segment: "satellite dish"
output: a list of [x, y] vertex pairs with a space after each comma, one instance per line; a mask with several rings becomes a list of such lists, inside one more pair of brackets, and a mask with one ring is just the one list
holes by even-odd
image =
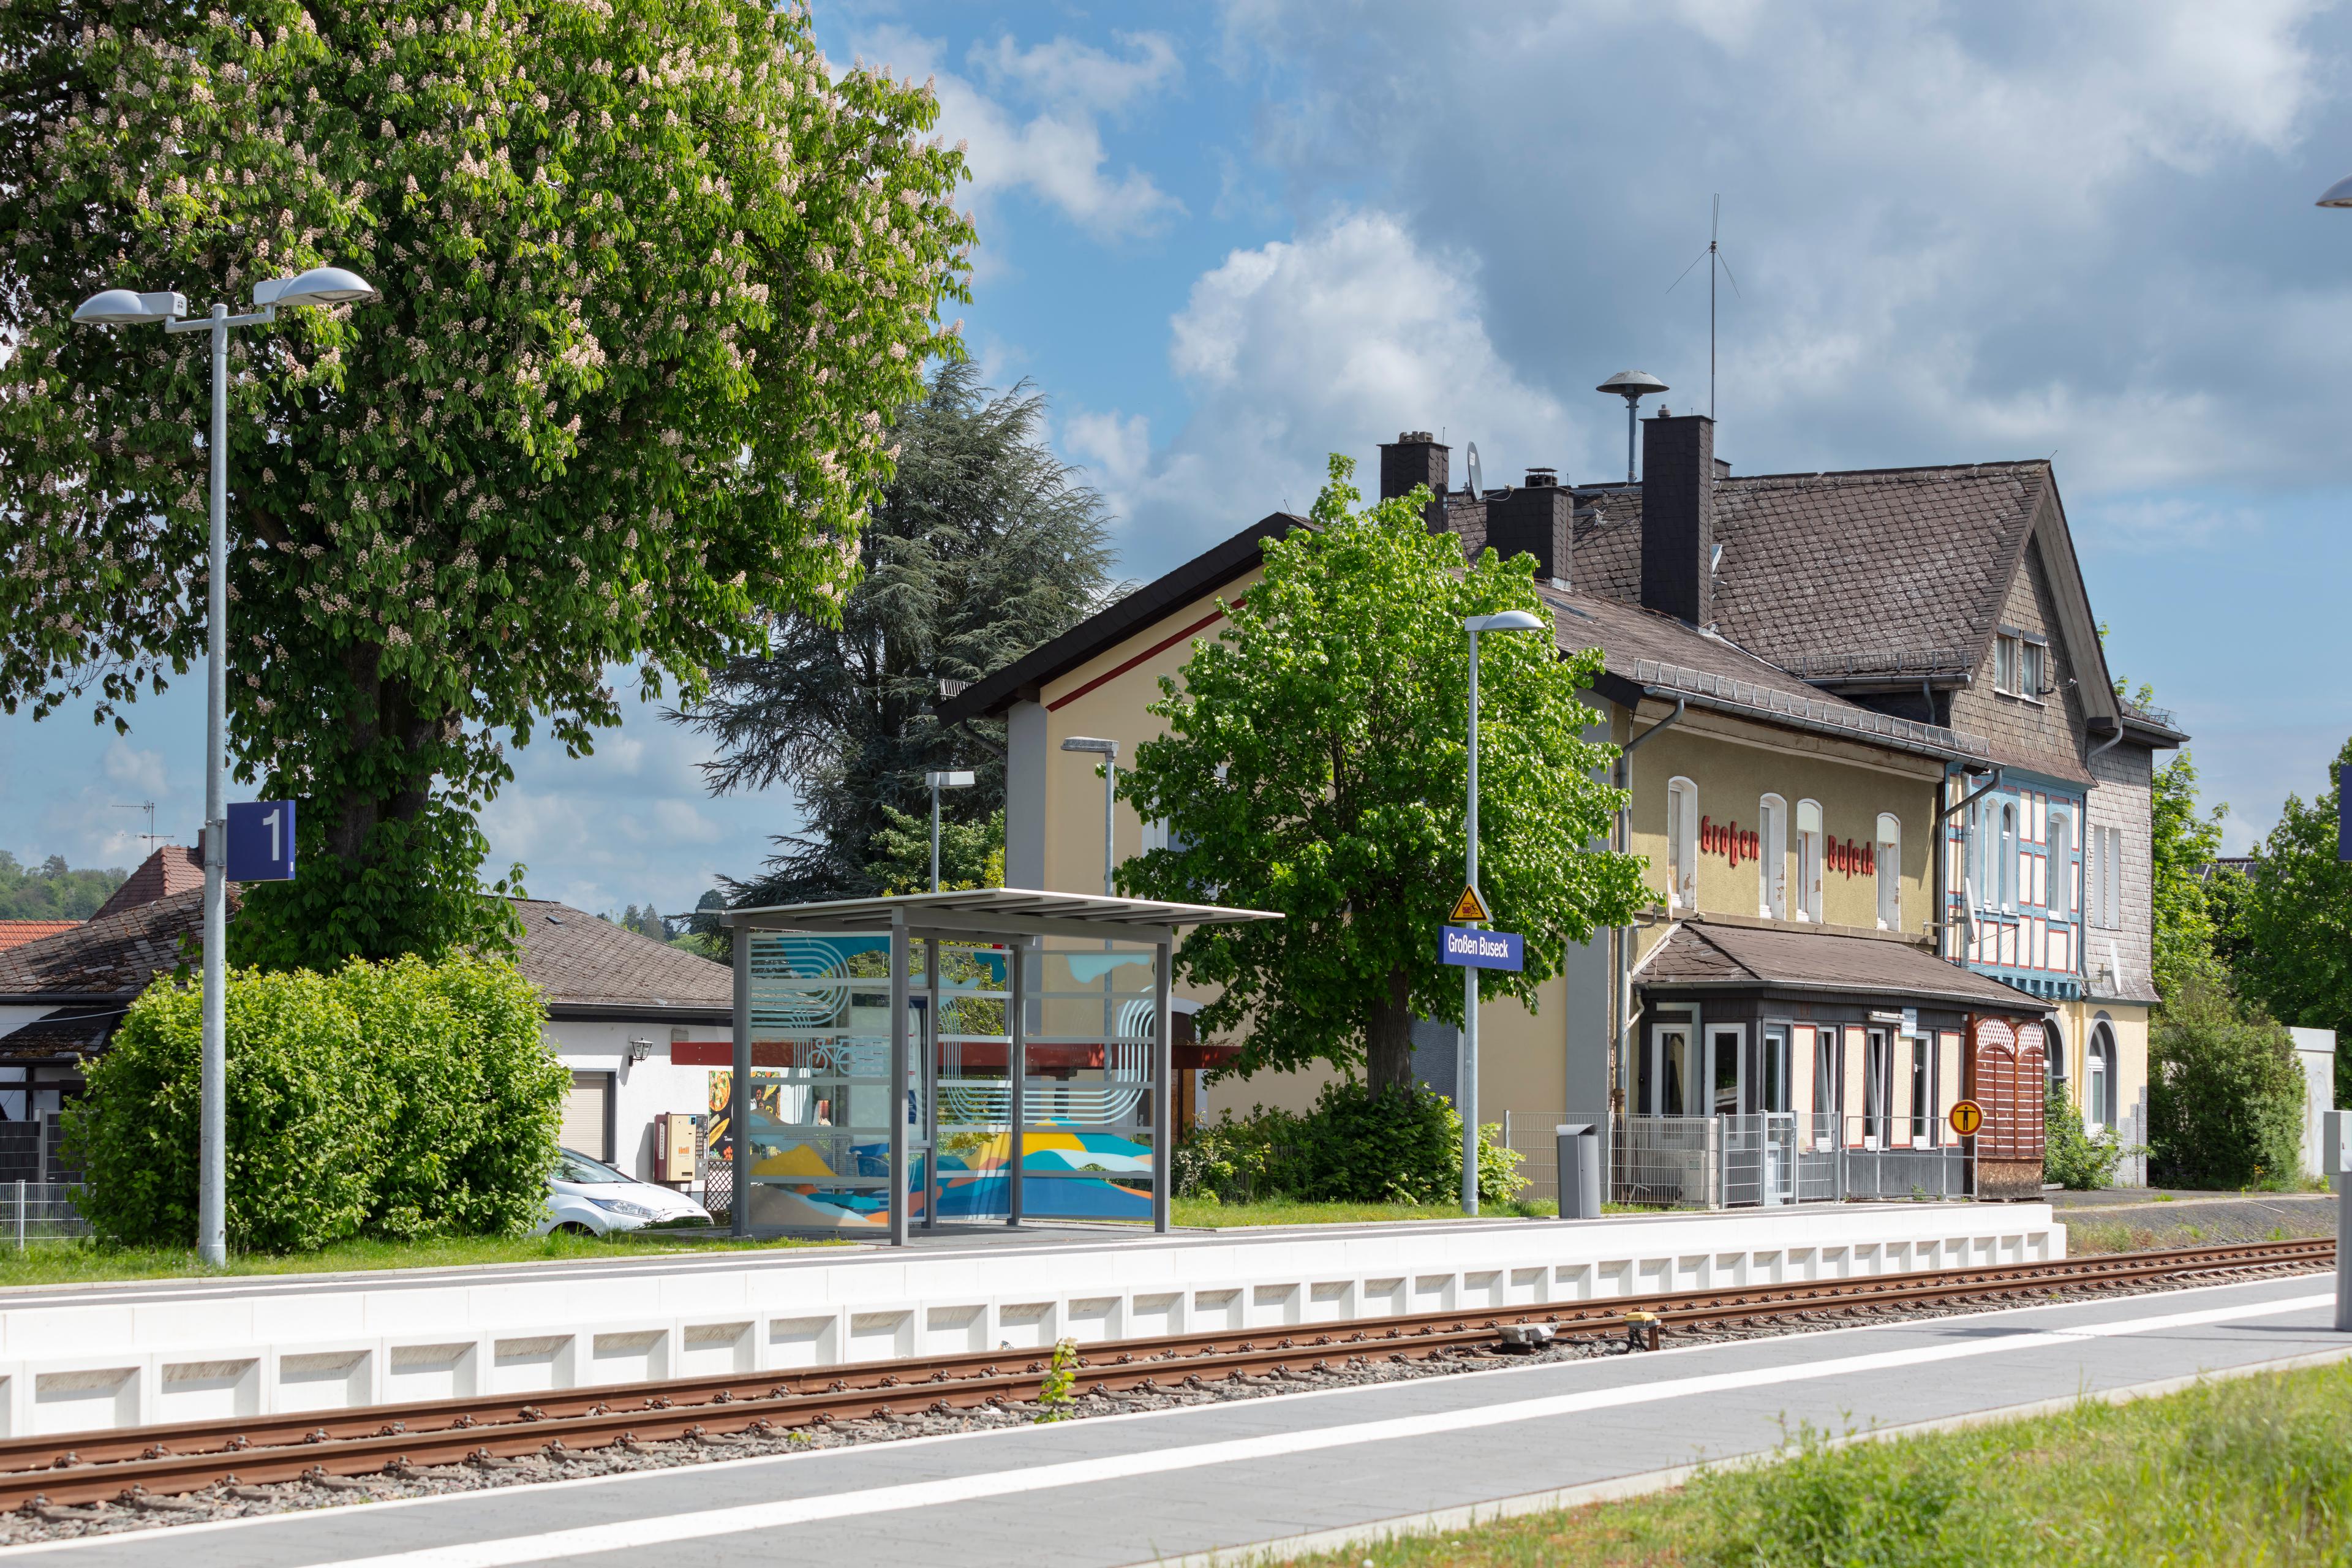
[[1471, 441], [1466, 447], [1466, 471], [1469, 489], [1473, 499], [1483, 497], [1484, 491], [1482, 464], [1475, 443]]

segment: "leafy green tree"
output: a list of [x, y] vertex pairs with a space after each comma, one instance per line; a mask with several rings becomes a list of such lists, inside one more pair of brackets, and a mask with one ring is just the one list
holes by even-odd
[[950, 205], [964, 161], [924, 134], [938, 112], [930, 89], [824, 61], [804, 11], [746, 0], [406, 0], [328, 8], [263, 0], [229, 8], [32, 0], [0, 9], [0, 91], [9, 157], [0, 195], [0, 707], [43, 715], [87, 696], [103, 722], [201, 658], [205, 638], [208, 355], [203, 336], [70, 326], [75, 303], [106, 285], [179, 289], [197, 310], [320, 262], [351, 267], [383, 289], [380, 300], [301, 311], [236, 335], [231, 371], [230, 736], [240, 778], [301, 799], [301, 879], [256, 888], [235, 931], [247, 954], [279, 965], [501, 940], [511, 915], [477, 892], [479, 807], [510, 774], [505, 752], [543, 728], [575, 755], [620, 716], [607, 670], [633, 665], [646, 691], [701, 695], [711, 669], [756, 643], [763, 622], [831, 623], [857, 579], [857, 537], [896, 452], [887, 417], [920, 390], [920, 365], [958, 350], [938, 304], [964, 294], [970, 226]]
[[88, 920], [127, 879], [128, 873], [121, 868], [73, 870], [61, 856], [50, 855], [40, 867], [27, 869], [10, 853], [0, 849], [0, 920]]
[[720, 754], [704, 767], [714, 794], [787, 784], [799, 795], [805, 828], [782, 838], [762, 874], [728, 884], [739, 904], [767, 904], [872, 894], [901, 863], [881, 842], [897, 819], [922, 816], [927, 885], [929, 799], [922, 775], [932, 769], [971, 769], [976, 785], [945, 794], [941, 815], [959, 833], [988, 822], [1003, 808], [1003, 723], [981, 719], [944, 727], [935, 715], [943, 680], [975, 680], [1072, 626], [1097, 605], [1109, 578], [1103, 505], [1053, 453], [1042, 434], [1045, 399], [1024, 387], [992, 395], [967, 363], [945, 363], [898, 420], [898, 467], [858, 545], [863, 575], [839, 613], [782, 616], [771, 628], [764, 655], [730, 662], [706, 700], [674, 715], [711, 737]]
[[2192, 984], [2227, 985], [2227, 971], [2216, 951], [2216, 928], [2210, 905], [2209, 869], [2220, 851], [2226, 805], [2216, 805], [2208, 816], [2200, 816], [2196, 773], [2190, 752], [2183, 751], [2153, 773], [2151, 811], [2153, 938], [2153, 977], [2159, 995], [2168, 999]]
[[2352, 740], [2347, 742], [2329, 767], [2329, 788], [2308, 802], [2290, 794], [2278, 820], [2255, 851], [2248, 875], [2234, 893], [2236, 923], [2230, 939], [2241, 988], [2277, 1017], [2296, 1026], [2334, 1028], [2338, 1037], [2335, 1096], [2337, 1105], [2352, 1104], [2344, 1045], [2352, 1042], [2352, 865], [2337, 860], [2337, 794], [2352, 757]]
[[[1142, 817], [1168, 822], [1171, 844], [1123, 864], [1118, 885], [1131, 895], [1217, 900], [1281, 912], [1283, 921], [1195, 930], [1180, 951], [1186, 977], [1222, 991], [1198, 1019], [1204, 1034], [1247, 1027], [1239, 1069], [1295, 1068], [1320, 1059], [1351, 1074], [1361, 1066], [1375, 1093], [1410, 1081], [1412, 1019], [1461, 1020], [1463, 972], [1439, 960], [1439, 933], [1463, 878], [1467, 668], [1463, 616], [1520, 608], [1551, 619], [1534, 585], [1532, 559], [1486, 552], [1465, 571], [1458, 542], [1424, 526], [1425, 490], [1358, 512], [1351, 460], [1335, 454], [1309, 529], [1265, 543], [1264, 578], [1224, 609], [1230, 627], [1217, 641], [1198, 640], [1182, 673], [1152, 706], [1168, 733], [1142, 744], [1118, 787]], [[1482, 994], [1526, 1001], [1563, 966], [1566, 945], [1627, 919], [1643, 900], [1641, 858], [1584, 847], [1603, 839], [1623, 795], [1598, 782], [1615, 748], [1582, 738], [1600, 715], [1578, 700], [1601, 668], [1597, 647], [1563, 655], [1550, 637], [1492, 636], [1482, 641], [1480, 882], [1497, 926], [1526, 937], [1523, 972], [1478, 971]]]
[[[943, 809], [940, 849], [940, 881], [943, 890], [1003, 886], [1003, 814], [1002, 810], [982, 822], [952, 822], [946, 819]], [[891, 810], [887, 811], [887, 824], [873, 839], [874, 858], [867, 863], [867, 872], [882, 890], [899, 893], [929, 891], [930, 872], [929, 819], [927, 813], [920, 816]]]
[[2303, 1074], [2285, 1030], [2258, 1009], [2247, 1014], [2224, 990], [2194, 981], [2168, 1002], [2151, 1034], [2149, 1051], [2149, 1150], [2153, 1176], [2163, 1184], [2231, 1189], [2291, 1185], [2299, 1172], [2305, 1089]]

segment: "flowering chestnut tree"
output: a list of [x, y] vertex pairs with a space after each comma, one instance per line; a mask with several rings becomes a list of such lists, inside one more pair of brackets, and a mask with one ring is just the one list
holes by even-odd
[[266, 963], [317, 963], [494, 939], [505, 911], [478, 894], [478, 808], [510, 774], [504, 752], [543, 728], [576, 755], [620, 717], [608, 668], [690, 699], [774, 616], [833, 614], [856, 578], [857, 532], [896, 457], [885, 416], [920, 395], [922, 363], [957, 352], [940, 306], [965, 294], [971, 226], [950, 204], [964, 160], [931, 137], [932, 91], [863, 66], [836, 72], [814, 47], [805, 12], [739, 0], [394, 0], [362, 5], [23, 3], [0, 22], [0, 701], [41, 715], [88, 699], [104, 723], [204, 654], [209, 357], [205, 335], [69, 325], [73, 305], [101, 287], [180, 289], [198, 314], [217, 300], [247, 310], [253, 282], [333, 263], [370, 279], [383, 297], [235, 333], [230, 386], [230, 731], [239, 778], [304, 800], [301, 880], [254, 889], [239, 920], [241, 949]]

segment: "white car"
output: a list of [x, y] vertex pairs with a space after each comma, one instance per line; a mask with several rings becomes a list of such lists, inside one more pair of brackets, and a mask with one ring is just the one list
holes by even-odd
[[555, 1232], [599, 1235], [659, 1226], [709, 1225], [710, 1215], [692, 1199], [670, 1188], [637, 1181], [600, 1162], [569, 1150], [562, 1150], [549, 1184], [549, 1213], [533, 1234]]

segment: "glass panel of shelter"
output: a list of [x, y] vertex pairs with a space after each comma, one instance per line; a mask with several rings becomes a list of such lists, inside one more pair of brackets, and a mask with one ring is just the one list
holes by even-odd
[[[885, 1232], [890, 1197], [889, 1122], [894, 1100], [909, 1123], [905, 1189], [911, 1220], [1001, 1220], [1015, 1215], [1010, 1175], [1015, 1154], [1013, 1058], [1013, 963], [1025, 952], [1020, 1158], [1022, 1215], [1150, 1220], [1153, 1133], [1150, 1126], [1156, 957], [1149, 945], [1048, 942], [1039, 946], [940, 942], [940, 1018], [929, 1026], [928, 942], [909, 943], [908, 1080], [894, 1096], [889, 1082], [888, 940], [881, 935], [758, 931], [751, 937], [750, 1223], [758, 1227]], [[937, 1149], [936, 1188], [926, 1150]]]

